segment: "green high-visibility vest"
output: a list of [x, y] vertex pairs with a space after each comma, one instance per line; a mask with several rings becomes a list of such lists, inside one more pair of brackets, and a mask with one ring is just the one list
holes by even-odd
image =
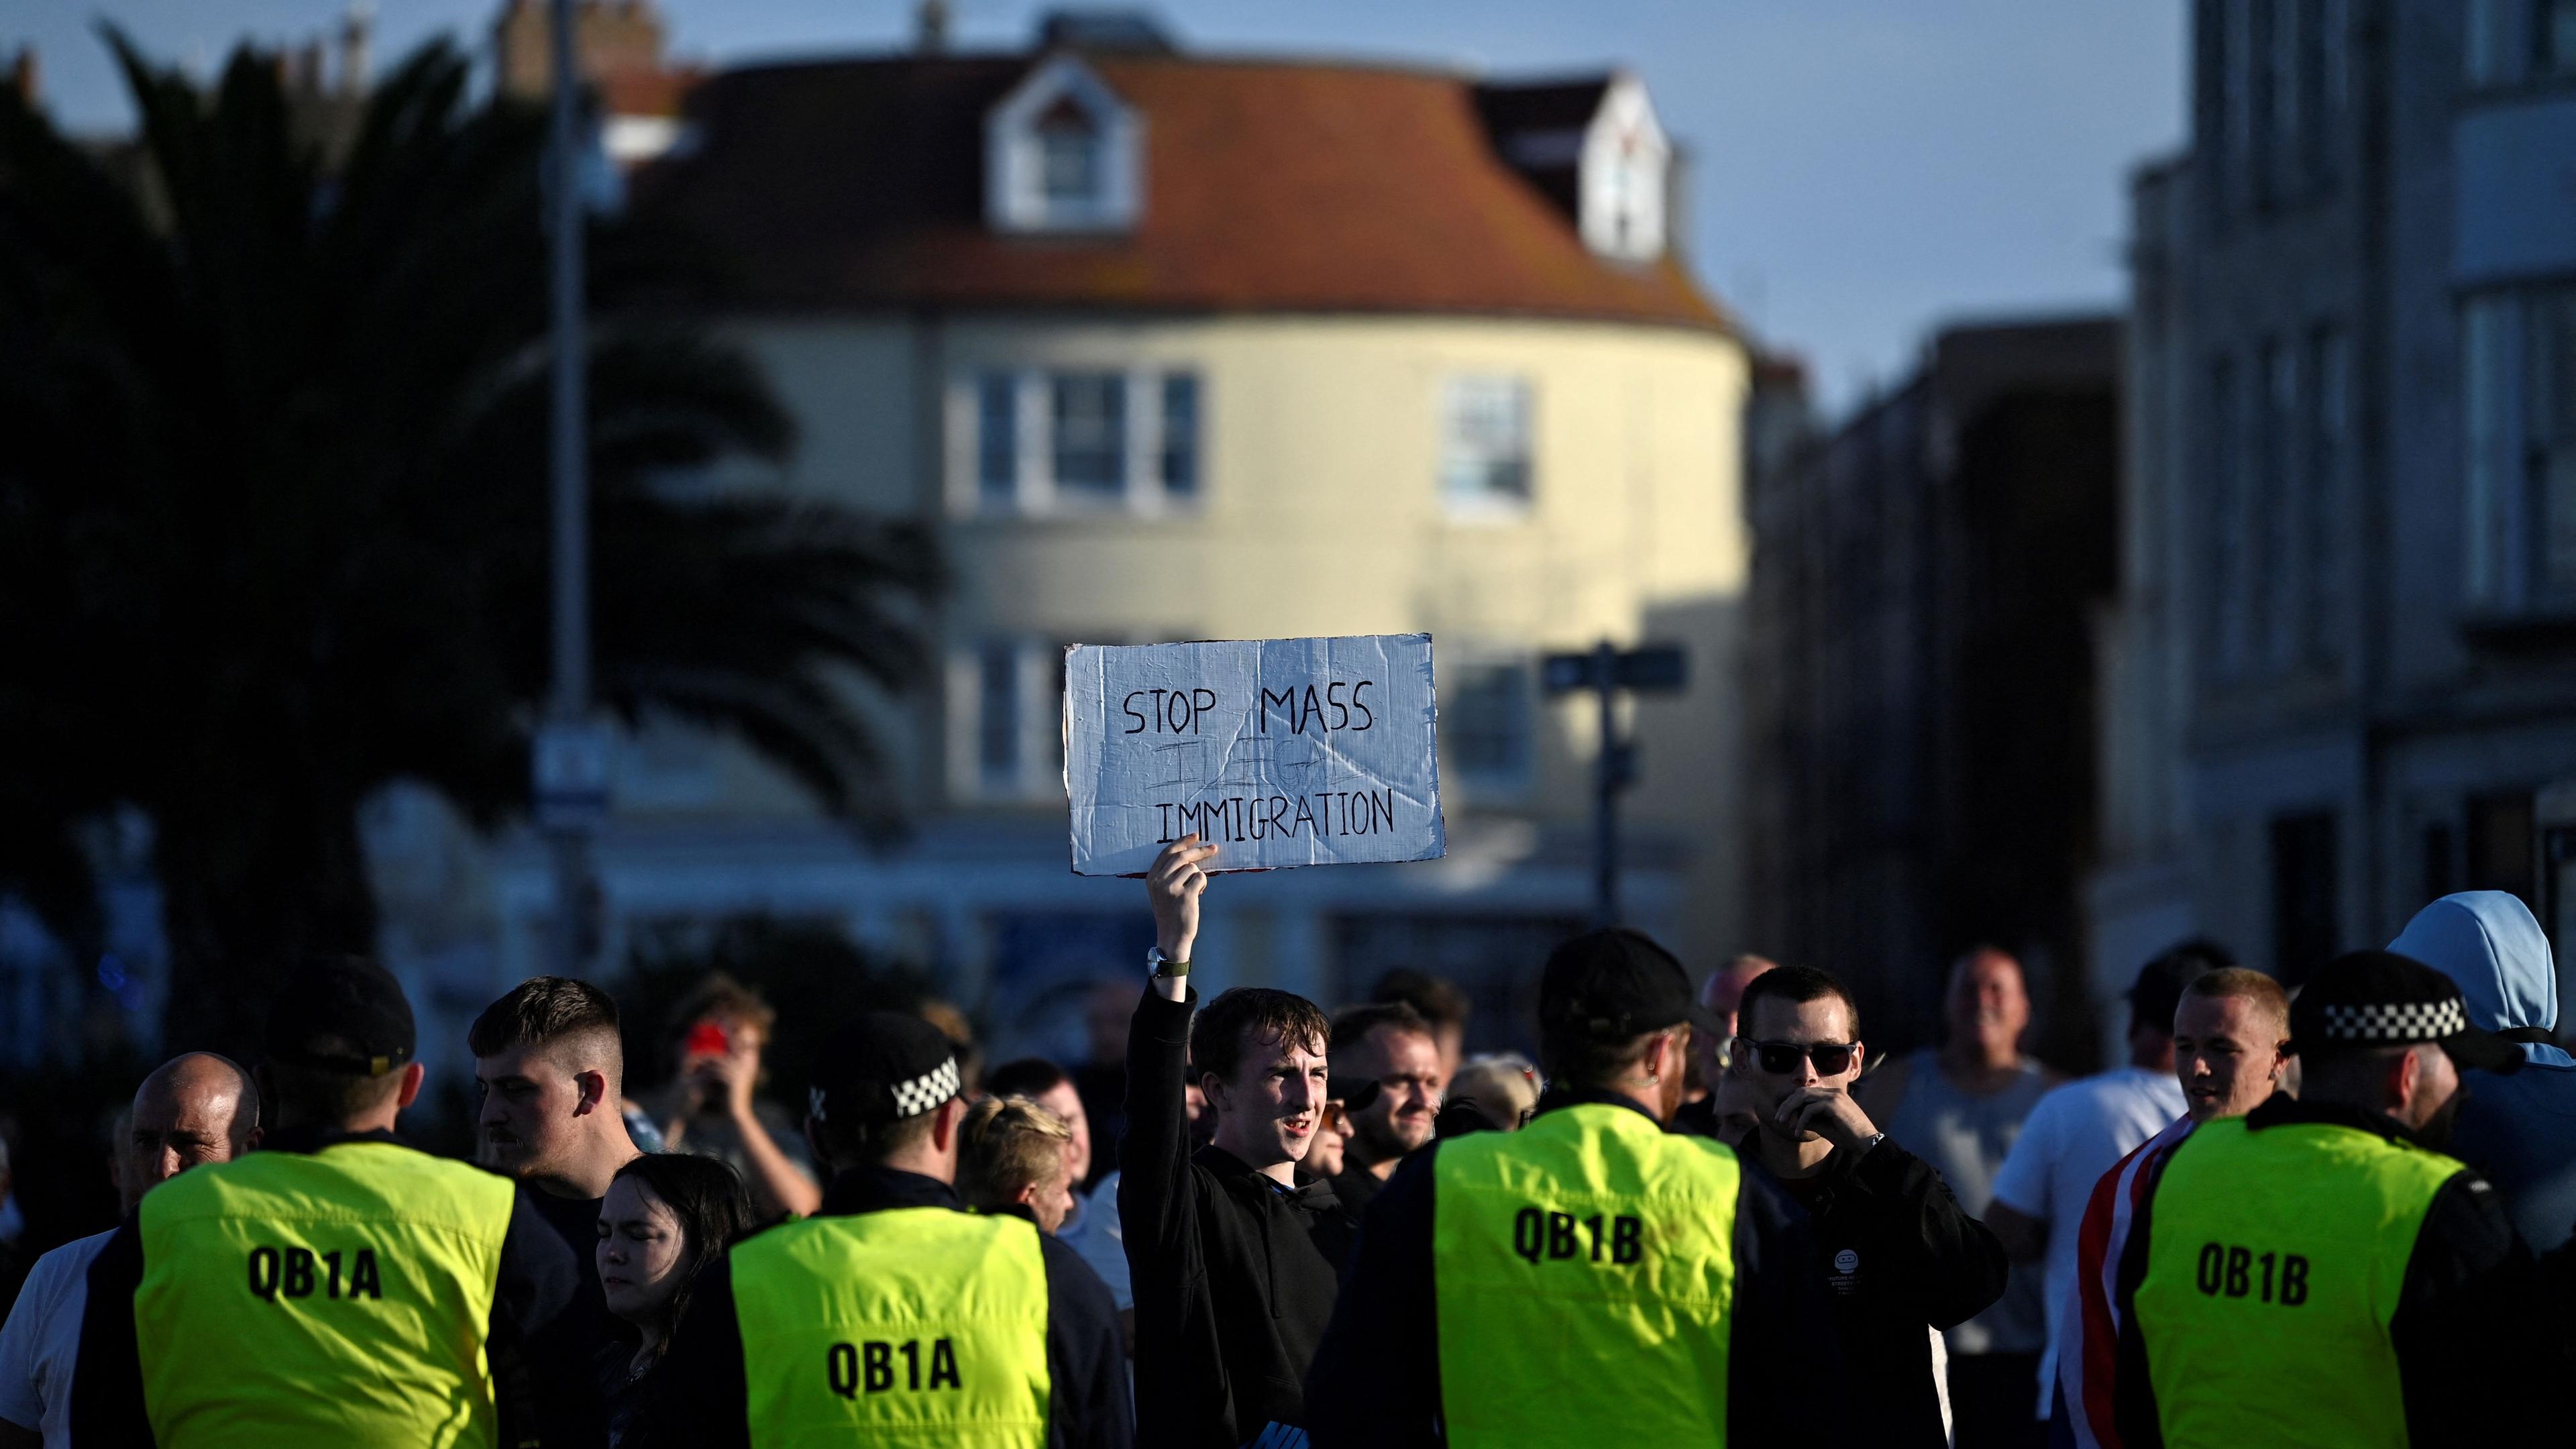
[[812, 1218], [771, 1230], [732, 1248], [733, 1293], [744, 1353], [747, 1425], [754, 1449], [863, 1444], [885, 1449], [1042, 1449], [1047, 1435], [1050, 1383], [1046, 1344], [1049, 1296], [1037, 1230], [1026, 1220], [929, 1207]]
[[145, 1268], [133, 1303], [147, 1418], [163, 1449], [276, 1449], [280, 1446], [491, 1446], [498, 1433], [485, 1347], [501, 1254], [517, 1190], [508, 1179], [388, 1142], [345, 1142], [308, 1154], [266, 1150], [173, 1177], [145, 1196], [138, 1215]]
[[2151, 1207], [2147, 1269], [2133, 1296], [2165, 1444], [2177, 1449], [2203, 1445], [2317, 1446], [2321, 1449], [2402, 1449], [2408, 1442], [2397, 1360], [2389, 1332], [2417, 1236], [2436, 1192], [2464, 1167], [2459, 1161], [2363, 1130], [2325, 1123], [2291, 1123], [2253, 1130], [2240, 1118], [2203, 1124], [2176, 1150], [2161, 1176]]
[[1434, 1161], [1434, 1268], [1443, 1415], [1451, 1449], [1593, 1449], [1613, 1439], [1644, 1444], [1725, 1444], [1735, 1263], [1731, 1249], [1741, 1169], [1732, 1149], [1707, 1139], [1668, 1133], [1643, 1113], [1617, 1105], [1584, 1104], [1548, 1112], [1520, 1132], [1478, 1134], [1443, 1142]]

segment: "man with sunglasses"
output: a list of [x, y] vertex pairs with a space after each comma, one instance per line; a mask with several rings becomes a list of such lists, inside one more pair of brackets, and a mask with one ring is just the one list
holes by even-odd
[[1762, 974], [1742, 994], [1731, 1068], [1751, 1102], [1756, 1124], [1737, 1149], [1811, 1213], [1853, 1394], [1847, 1400], [1854, 1443], [1933, 1448], [1947, 1443], [1927, 1328], [1943, 1330], [1973, 1316], [2001, 1297], [2007, 1281], [2007, 1256], [1993, 1233], [1963, 1211], [1934, 1168], [1889, 1141], [1850, 1096], [1866, 1060], [1857, 1009], [1841, 984], [1822, 971], [1790, 965]]
[[1542, 1063], [1553, 1086], [1524, 1129], [1443, 1137], [1410, 1156], [1374, 1200], [1305, 1392], [1308, 1427], [1316, 1448], [1586, 1449], [1612, 1438], [1652, 1444], [1785, 1444], [1812, 1430], [1819, 1410], [1846, 1401], [1830, 1305], [1817, 1276], [1813, 1231], [1786, 1194], [1724, 1144], [1666, 1129], [1680, 1100], [1693, 1028], [1704, 1019], [1681, 964], [1643, 934], [1605, 929], [1561, 945], [1545, 965], [1540, 990]]

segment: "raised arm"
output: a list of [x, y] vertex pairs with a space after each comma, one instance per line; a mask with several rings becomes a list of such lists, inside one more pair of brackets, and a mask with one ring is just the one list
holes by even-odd
[[[1129, 1035], [1127, 1102], [1128, 1130], [1120, 1151], [1119, 1208], [1134, 1286], [1141, 1301], [1159, 1265], [1170, 1263], [1189, 1227], [1190, 1205], [1184, 1182], [1189, 1152], [1187, 1092], [1189, 1027], [1194, 1001], [1186, 975], [1154, 978], [1140, 1001]], [[1201, 864], [1219, 849], [1192, 835], [1164, 849], [1147, 876], [1147, 893], [1156, 922], [1158, 948], [1172, 961], [1187, 962], [1194, 948], [1202, 894], [1209, 880]]]
[[[1147, 876], [1147, 890], [1156, 925], [1158, 949], [1172, 962], [1189, 963], [1200, 921], [1200, 899], [1211, 880], [1203, 865], [1221, 850], [1194, 833], [1166, 847], [1155, 860]], [[1188, 983], [1186, 976], [1155, 977], [1151, 988], [1166, 1001], [1180, 1002], [1185, 999]]]

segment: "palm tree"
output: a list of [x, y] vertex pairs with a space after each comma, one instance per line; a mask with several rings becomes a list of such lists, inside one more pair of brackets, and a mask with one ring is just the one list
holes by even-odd
[[[362, 799], [397, 779], [429, 783], [486, 828], [526, 808], [526, 748], [546, 679], [546, 330], [540, 191], [543, 115], [525, 106], [467, 103], [468, 61], [443, 40], [410, 55], [367, 100], [343, 159], [304, 141], [275, 56], [239, 49], [209, 94], [110, 33], [141, 122], [131, 151], [83, 149], [14, 98], [0, 99], [0, 878], [77, 942], [95, 928], [84, 824], [120, 807], [149, 818], [172, 961], [169, 1044], [246, 1045], [280, 965], [310, 950], [372, 950], [377, 922], [355, 819]], [[732, 733], [793, 775], [829, 813], [868, 830], [891, 826], [878, 753], [855, 705], [858, 687], [903, 690], [927, 671], [917, 619], [938, 578], [925, 531], [746, 491], [672, 486], [728, 456], [783, 459], [791, 424], [750, 361], [684, 321], [693, 268], [671, 239], [610, 219], [593, 228], [591, 393], [596, 677], [603, 702], [630, 721], [649, 708]]]

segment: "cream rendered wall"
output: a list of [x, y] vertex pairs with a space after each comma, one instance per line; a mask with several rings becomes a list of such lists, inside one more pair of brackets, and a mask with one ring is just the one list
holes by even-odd
[[[1526, 654], [1653, 638], [1689, 644], [1694, 675], [1686, 697], [1638, 705], [1644, 783], [1625, 798], [1631, 868], [1672, 870], [1685, 854], [1683, 945], [1697, 967], [1739, 948], [1738, 730], [1733, 682], [1749, 550], [1741, 523], [1739, 425], [1748, 384], [1742, 347], [1715, 333], [1593, 322], [1410, 316], [1085, 317], [975, 314], [930, 320], [900, 316], [743, 321], [734, 330], [765, 365], [800, 427], [800, 450], [783, 483], [794, 491], [873, 511], [925, 511], [940, 516], [954, 582], [939, 625], [951, 649], [1003, 634], [1104, 642], [1431, 630], [1451, 658], [1470, 649]], [[1124, 511], [1042, 518], [978, 516], [959, 429], [973, 417], [958, 389], [981, 370], [1059, 368], [1188, 369], [1200, 377], [1203, 461], [1196, 504], [1158, 517]], [[1456, 374], [1517, 375], [1532, 388], [1534, 500], [1525, 518], [1453, 518], [1438, 487], [1443, 383]], [[1595, 731], [1588, 702], [1541, 713], [1538, 769], [1527, 794], [1487, 802], [1450, 780], [1452, 830], [1472, 830], [1482, 815], [1524, 817], [1582, 844]], [[915, 705], [900, 767], [915, 810], [983, 809], [944, 798], [942, 699]], [[727, 808], [757, 813], [793, 809], [793, 794], [739, 758], [727, 766]]]

